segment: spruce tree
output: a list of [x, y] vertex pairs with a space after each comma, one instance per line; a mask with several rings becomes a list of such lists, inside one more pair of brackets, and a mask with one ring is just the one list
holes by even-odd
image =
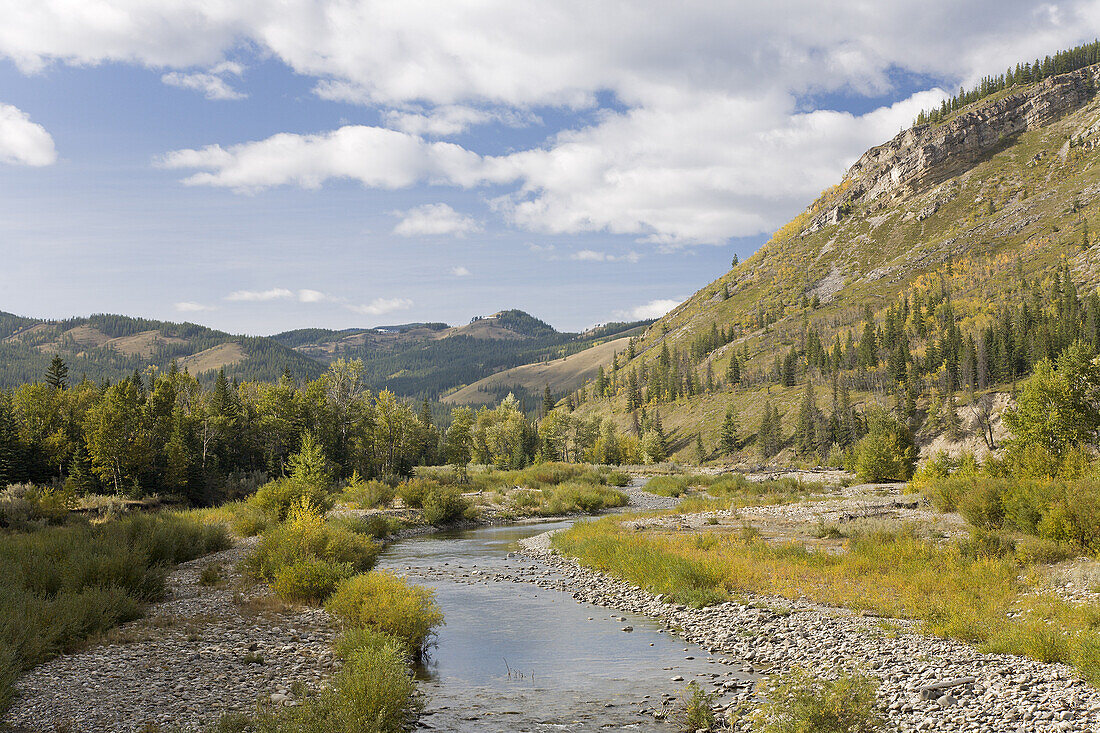
[[800, 408], [794, 438], [795, 446], [801, 455], [809, 455], [817, 451], [818, 443], [816, 432], [818, 420], [818, 409], [812, 383], [807, 381], [803, 399]]
[[739, 438], [738, 434], [739, 430], [737, 415], [735, 407], [731, 404], [727, 410], [724, 418], [720, 434], [719, 446], [723, 453], [729, 455], [733, 454], [737, 449], [739, 445]]
[[543, 416], [549, 414], [554, 408], [554, 401], [548, 384], [546, 384], [544, 390], [542, 406], [542, 412]]
[[68, 381], [69, 369], [63, 359], [59, 355], [55, 354], [45, 374], [45, 379], [46, 383], [55, 388], [63, 390], [68, 387]]

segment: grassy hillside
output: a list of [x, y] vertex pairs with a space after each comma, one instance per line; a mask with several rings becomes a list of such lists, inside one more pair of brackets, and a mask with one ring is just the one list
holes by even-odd
[[600, 366], [608, 362], [614, 353], [626, 351], [629, 340], [628, 336], [611, 340], [565, 357], [514, 367], [481, 379], [443, 397], [441, 402], [454, 405], [477, 405], [497, 403], [509, 393], [537, 396], [548, 386], [552, 395], [559, 396], [575, 389], [581, 384], [595, 376]]
[[[1095, 96], [1096, 66], [984, 99], [936, 126], [919, 126], [867, 154], [838, 184], [782, 229], [753, 256], [721, 275], [648, 329], [634, 344], [632, 359], [620, 359], [613, 390], [598, 396], [591, 384], [578, 395], [581, 414], [609, 415], [625, 430], [634, 422], [628, 402], [627, 374], [655, 366], [664, 348], [680, 356], [686, 380], [702, 385], [709, 370], [716, 385], [676, 399], [649, 399], [644, 406], [650, 414], [658, 409], [680, 458], [688, 458], [696, 434], [701, 432], [706, 450], [714, 455], [721, 418], [730, 404], [739, 411], [742, 431], [751, 435], [741, 457], [753, 456], [751, 434], [759, 423], [763, 401], [770, 399], [791, 431], [806, 380], [818, 382], [818, 402], [828, 403], [827, 383], [808, 357], [810, 332], [829, 351], [838, 341], [848, 347], [858, 345], [868, 309], [881, 334], [890, 308], [937, 298], [934, 313], [924, 313], [932, 333], [911, 335], [915, 358], [922, 358], [934, 346], [940, 328], [957, 328], [964, 339], [1003, 319], [1006, 309], [1050, 293], [1065, 266], [1083, 299], [1095, 291], [1100, 279], [1100, 165], [1100, 105]], [[843, 369], [854, 402], [894, 403], [896, 389], [881, 369]], [[905, 175], [906, 145], [926, 146], [935, 134], [945, 141], [942, 159], [889, 191], [880, 181]], [[997, 128], [998, 117], [1021, 110], [1044, 124]], [[784, 386], [775, 373], [791, 353], [797, 366], [796, 386]], [[937, 389], [936, 372], [925, 374], [917, 411], [925, 409]], [[966, 132], [975, 130], [994, 139], [986, 149], [967, 148]], [[731, 386], [724, 378], [732, 358], [738, 358], [742, 383]], [[900, 161], [877, 178], [867, 171], [877, 160]]]

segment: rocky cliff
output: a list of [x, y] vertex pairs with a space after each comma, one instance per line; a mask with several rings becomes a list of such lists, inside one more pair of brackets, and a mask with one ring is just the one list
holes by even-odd
[[870, 149], [849, 169], [842, 184], [830, 201], [819, 201], [806, 229], [813, 232], [825, 225], [839, 222], [847, 208], [879, 199], [888, 200], [905, 198], [966, 170], [1025, 131], [1041, 127], [1084, 105], [1093, 97], [1100, 82], [1100, 64], [1044, 80], [1006, 95], [980, 101], [943, 123], [918, 125], [902, 132], [886, 143]]

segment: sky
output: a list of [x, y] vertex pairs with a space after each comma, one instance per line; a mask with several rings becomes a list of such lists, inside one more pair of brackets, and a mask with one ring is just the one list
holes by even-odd
[[1004, 0], [699, 2], [424, 0], [0, 0], [0, 310], [49, 319], [105, 312], [200, 323], [236, 333], [269, 334], [301, 327], [353, 328], [421, 321], [459, 323], [506, 308], [521, 308], [563, 330], [660, 315], [748, 255], [841, 175], [869, 147], [887, 141], [959, 85], [1100, 36], [1100, 0], [1045, 3]]

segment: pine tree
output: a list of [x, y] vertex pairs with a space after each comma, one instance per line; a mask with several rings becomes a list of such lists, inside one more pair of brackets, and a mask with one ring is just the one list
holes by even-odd
[[546, 384], [544, 390], [542, 406], [542, 412], [543, 416], [547, 415], [553, 409], [555, 404], [548, 384]]
[[726, 377], [728, 384], [733, 385], [741, 384], [741, 372], [739, 359], [736, 354], [731, 354], [730, 362], [727, 368], [727, 372]]
[[768, 400], [765, 404], [758, 434], [759, 452], [763, 460], [769, 459], [777, 453], [779, 448], [779, 438], [781, 429], [777, 411]]
[[702, 438], [701, 433], [696, 433], [695, 450], [697, 463], [701, 464], [705, 462], [706, 458], [706, 453]]
[[68, 387], [68, 381], [69, 369], [63, 359], [59, 355], [55, 354], [45, 374], [45, 382], [54, 388], [63, 390]]
[[809, 455], [817, 451], [818, 443], [816, 432], [818, 420], [818, 409], [814, 392], [812, 382], [807, 382], [802, 403], [800, 407], [794, 438], [795, 446], [801, 455]]
[[719, 445], [722, 452], [728, 455], [733, 454], [737, 449], [739, 445], [739, 428], [737, 414], [735, 407], [731, 404], [727, 409], [720, 433]]

